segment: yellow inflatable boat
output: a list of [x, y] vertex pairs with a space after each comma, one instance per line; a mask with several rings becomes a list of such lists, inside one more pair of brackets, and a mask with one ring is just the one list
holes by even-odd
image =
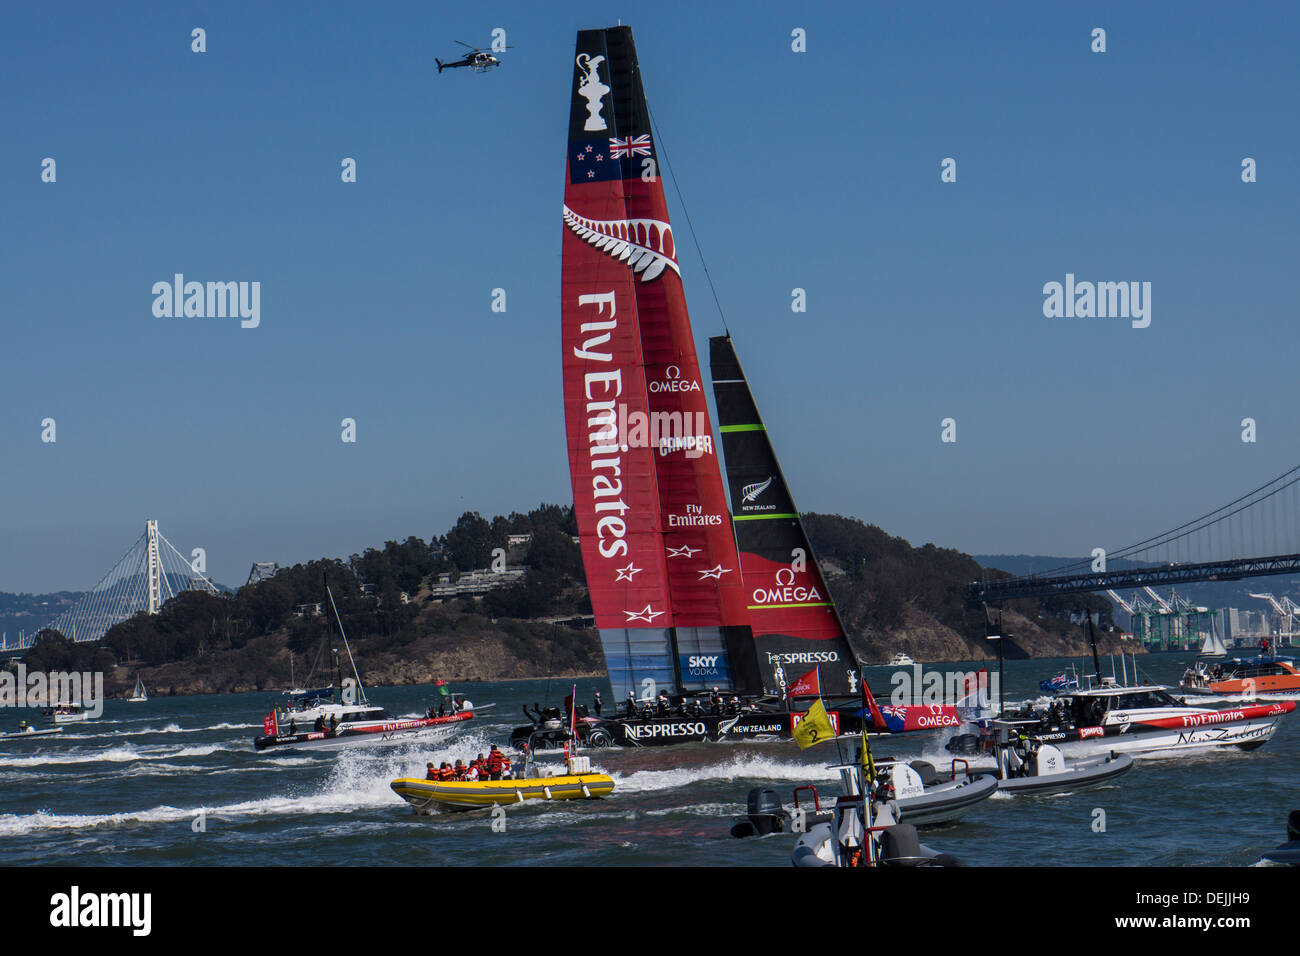
[[597, 799], [608, 795], [614, 790], [614, 780], [606, 774], [590, 772], [589, 757], [574, 757], [569, 760], [568, 773], [549, 777], [526, 777], [518, 779], [467, 781], [443, 781], [415, 778], [401, 778], [390, 782], [391, 789], [413, 806], [417, 812], [426, 812], [438, 806], [453, 810], [468, 810], [497, 805], [505, 805], [533, 800]]

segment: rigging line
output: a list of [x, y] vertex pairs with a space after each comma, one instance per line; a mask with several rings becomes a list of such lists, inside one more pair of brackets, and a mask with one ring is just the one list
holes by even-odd
[[699, 258], [726, 333], [730, 336], [729, 327], [716, 288], [704, 257], [703, 252], [681, 189], [679, 180], [672, 168], [668, 152], [652, 110], [647, 99], [647, 109], [658, 149], [672, 178], [675, 191], [682, 209]]

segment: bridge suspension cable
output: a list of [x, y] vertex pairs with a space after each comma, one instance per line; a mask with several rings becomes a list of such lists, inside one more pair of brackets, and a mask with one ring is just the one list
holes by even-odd
[[157, 521], [148, 520], [145, 531], [91, 590], [85, 593], [79, 601], [38, 632], [21, 637], [19, 648], [31, 647], [40, 631], [55, 630], [76, 642], [98, 641], [114, 626], [140, 613], [156, 614], [165, 603], [183, 591], [196, 589], [217, 595], [218, 589], [206, 576], [195, 570], [191, 564], [158, 530]]

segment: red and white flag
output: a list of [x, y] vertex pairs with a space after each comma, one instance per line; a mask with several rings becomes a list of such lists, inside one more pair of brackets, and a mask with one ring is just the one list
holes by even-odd
[[787, 688], [786, 698], [799, 697], [820, 696], [820, 688], [819, 671], [814, 669], [801, 677]]

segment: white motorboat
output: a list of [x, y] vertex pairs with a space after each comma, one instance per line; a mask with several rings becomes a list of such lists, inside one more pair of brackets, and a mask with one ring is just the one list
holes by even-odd
[[291, 692], [286, 707], [273, 709], [263, 719], [263, 735], [254, 739], [256, 750], [282, 749], [305, 749], [336, 750], [361, 746], [393, 745], [408, 742], [413, 738], [442, 732], [474, 717], [473, 704], [459, 695], [449, 695], [450, 714], [444, 703], [437, 712], [428, 709], [423, 717], [397, 718], [382, 707], [368, 702], [332, 593], [327, 585], [326, 590], [353, 673], [351, 681], [343, 681], [340, 668], [341, 702], [335, 702], [333, 685], [322, 689]]
[[82, 703], [64, 703], [47, 707], [42, 710], [43, 717], [57, 725], [83, 722], [90, 719]]
[[910, 656], [902, 652], [898, 652], [893, 655], [888, 666], [912, 666], [915, 662]]
[[1172, 751], [1191, 751], [1230, 747], [1251, 750], [1261, 746], [1274, 735], [1283, 717], [1295, 709], [1295, 701], [1283, 700], [1262, 704], [1244, 704], [1222, 709], [1192, 706], [1170, 695], [1168, 687], [1153, 684], [1123, 686], [1108, 680], [1098, 687], [1071, 691], [1035, 705], [1015, 716], [1034, 722], [1024, 728], [1026, 735], [1070, 754], [1126, 753], [1135, 756]]

